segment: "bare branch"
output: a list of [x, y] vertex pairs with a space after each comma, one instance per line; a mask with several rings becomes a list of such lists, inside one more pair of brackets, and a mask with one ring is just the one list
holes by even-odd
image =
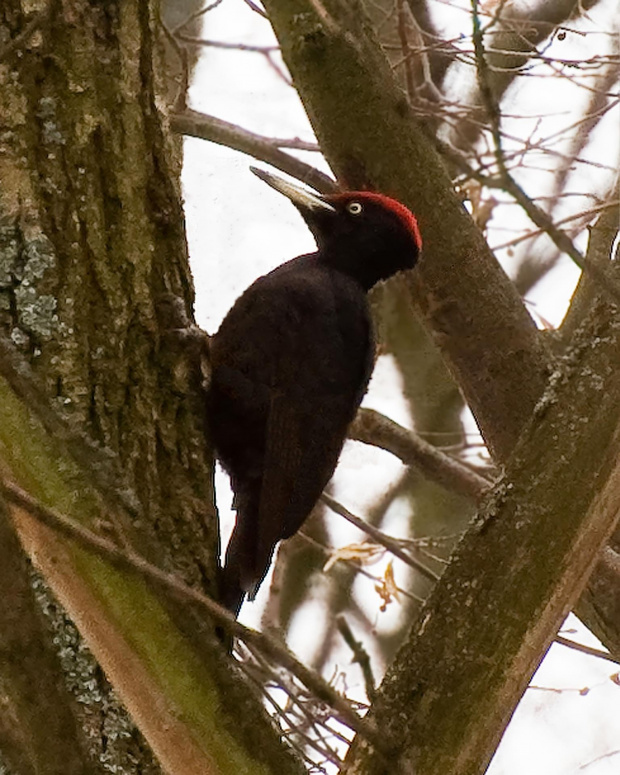
[[337, 627], [345, 642], [351, 650], [353, 654], [353, 662], [359, 664], [364, 680], [367, 697], [372, 702], [376, 694], [375, 681], [368, 653], [364, 648], [362, 643], [356, 639], [345, 617], [339, 616], [336, 623]]
[[436, 86], [441, 84], [448, 69], [454, 60], [458, 52], [451, 42], [443, 40], [439, 35], [427, 0], [407, 0], [412, 15], [426, 45], [423, 52], [413, 51], [413, 54], [427, 58], [430, 80], [433, 86], [432, 94], [437, 95], [439, 91]]
[[[567, 614], [580, 595], [601, 551], [617, 523], [620, 490], [619, 441], [620, 418], [618, 357], [620, 345], [614, 310], [601, 299], [562, 366], [508, 463], [506, 475], [483, 506], [431, 594], [411, 634], [383, 682], [370, 714], [381, 720], [382, 730], [400, 740], [408, 762], [415, 761], [421, 771], [439, 773], [484, 772], [522, 693]], [[372, 773], [372, 753], [361, 743], [353, 748], [347, 763], [352, 771]], [[575, 418], [588, 418], [575, 429]]]
[[[279, 670], [256, 649], [243, 644], [239, 654], [239, 665], [251, 683], [257, 697], [270, 706], [289, 744], [310, 764], [316, 766], [316, 762], [309, 753], [308, 748], [314, 750], [325, 760], [341, 766], [342, 758], [326, 738], [331, 736], [349, 747], [351, 740], [331, 726], [332, 718], [326, 717], [325, 708], [306, 688], [292, 677]], [[280, 698], [283, 693], [285, 697], [284, 703]]]
[[104, 558], [114, 566], [122, 570], [137, 572], [145, 581], [187, 603], [195, 605], [234, 636], [255, 647], [287, 669], [318, 697], [333, 709], [335, 717], [370, 741], [380, 751], [384, 750], [381, 740], [373, 726], [358, 716], [346, 699], [337, 692], [318, 675], [300, 662], [280, 643], [264, 634], [246, 627], [235, 620], [231, 613], [203, 593], [187, 585], [177, 577], [161, 570], [144, 559], [130, 548], [121, 548], [109, 540], [86, 528], [67, 516], [45, 506], [14, 484], [0, 478], [0, 492], [6, 501], [23, 510], [42, 523], [86, 549]]
[[172, 35], [177, 36], [181, 31], [192, 23], [216, 8], [224, 1], [222, 0], [215, 0], [211, 4], [191, 14], [171, 31]]
[[252, 53], [269, 54], [279, 50], [279, 46], [275, 45], [267, 45], [265, 46], [230, 42], [199, 38], [181, 34], [175, 36], [181, 41], [190, 45], [209, 47], [227, 50], [239, 51]]
[[287, 142], [255, 134], [238, 126], [209, 115], [188, 109], [180, 113], [170, 114], [170, 124], [173, 131], [226, 146], [247, 154], [260, 161], [267, 163], [299, 180], [320, 192], [326, 194], [335, 192], [337, 188], [335, 181], [315, 168], [278, 149], [281, 141], [284, 146]]
[[[609, 201], [583, 211], [569, 215], [557, 221], [555, 225], [559, 225], [584, 218], [586, 222], [591, 220], [596, 216], [617, 207], [619, 200], [614, 198]], [[524, 241], [540, 235], [546, 233], [546, 229], [538, 229], [523, 234], [516, 238], [493, 246], [494, 251], [517, 245]]]
[[268, 17], [264, 10], [260, 8], [257, 4], [252, 1], [254, 0], [244, 0], [245, 4], [253, 11], [267, 20]]
[[490, 481], [422, 439], [412, 431], [406, 429], [378, 412], [365, 408], [361, 408], [349, 429], [349, 437], [356, 440], [379, 447], [394, 454], [405, 464], [416, 467], [422, 474], [446, 488], [476, 501], [480, 500], [489, 489]]
[[[595, 4], [596, 0], [556, 0], [552, 2], [541, 0], [533, 4], [523, 4], [512, 2], [491, 5], [491, 15], [484, 32], [489, 31], [493, 37], [487, 53], [490, 69], [489, 82], [494, 100], [499, 102], [514, 79], [522, 73], [529, 60], [540, 55], [536, 47], [551, 35], [570, 19], [583, 15]], [[463, 148], [471, 148], [479, 137], [481, 126], [476, 121], [463, 123], [458, 129]]]
[[275, 45], [256, 45], [230, 42], [199, 38], [183, 34], [179, 34], [175, 36], [178, 41], [188, 46], [211, 47], [226, 50], [254, 53], [258, 53], [264, 56], [267, 62], [281, 79], [288, 85], [292, 87], [292, 82], [287, 74], [280, 66], [273, 56], [279, 50], [279, 46]]
[[406, 564], [419, 572], [428, 579], [434, 582], [438, 580], [439, 575], [430, 569], [418, 560], [404, 551], [401, 545], [398, 541], [372, 525], [353, 514], [325, 492], [321, 496], [321, 500], [333, 511], [343, 517], [352, 524], [370, 536], [378, 543], [384, 546], [395, 556]]
[[579, 643], [558, 634], [555, 638], [555, 642], [559, 644], [590, 656], [600, 658], [620, 665], [620, 658], [602, 650]]
[[[620, 201], [616, 200], [604, 211], [590, 229], [590, 234], [586, 257], [588, 264], [598, 266], [609, 265], [613, 260], [613, 247], [620, 229]], [[573, 296], [570, 306], [560, 329], [564, 341], [568, 342], [591, 309], [594, 299], [599, 291], [598, 284], [593, 282], [587, 275], [582, 275]]]

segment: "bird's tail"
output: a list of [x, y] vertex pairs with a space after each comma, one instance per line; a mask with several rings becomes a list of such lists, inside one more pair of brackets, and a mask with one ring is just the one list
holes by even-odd
[[220, 602], [237, 617], [246, 595], [253, 600], [269, 568], [275, 546], [271, 541], [267, 547], [260, 546], [255, 533], [257, 520], [248, 519], [247, 514], [238, 512], [236, 524], [226, 551], [224, 566], [222, 570], [220, 584]]
[[[246, 594], [240, 583], [240, 569], [236, 554], [231, 551], [231, 544], [233, 539], [231, 538], [226, 554], [225, 563], [221, 570], [219, 582], [219, 595], [220, 603], [232, 613], [236, 619], [237, 618]], [[228, 653], [232, 653], [233, 645], [233, 636], [222, 627], [216, 627], [216, 634], [224, 646]]]
[[220, 598], [221, 604], [237, 617], [246, 595], [246, 591], [242, 587], [240, 583], [238, 565], [229, 562], [227, 553], [226, 563], [222, 569], [220, 581]]

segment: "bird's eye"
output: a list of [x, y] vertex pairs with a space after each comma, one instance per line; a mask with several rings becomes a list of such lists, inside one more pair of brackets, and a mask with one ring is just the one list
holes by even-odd
[[362, 211], [362, 205], [358, 202], [354, 201], [349, 203], [346, 208], [349, 213], [355, 215], [359, 215]]

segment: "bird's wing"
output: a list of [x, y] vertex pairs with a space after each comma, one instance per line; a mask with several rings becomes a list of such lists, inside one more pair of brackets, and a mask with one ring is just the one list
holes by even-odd
[[[334, 427], [333, 418], [344, 414], [326, 398], [320, 411], [311, 412], [297, 402], [293, 401], [284, 393], [275, 392], [272, 396], [267, 428], [263, 473], [258, 517], [256, 555], [258, 569], [270, 558], [274, 546], [280, 539], [289, 537], [297, 531], [311, 511], [330, 478], [337, 463], [348, 425], [346, 405], [351, 406], [352, 399], [346, 400], [344, 418], [338, 427]], [[336, 402], [342, 405], [342, 396]]]
[[309, 353], [307, 361], [297, 361], [284, 352], [271, 394], [266, 429], [262, 483], [258, 514], [257, 559], [264, 557], [280, 539], [289, 537], [297, 531], [311, 511], [331, 477], [336, 466], [349, 425], [365, 390], [373, 353], [370, 326], [360, 317], [360, 335], [351, 341], [338, 336], [331, 329], [331, 341], [327, 332], [317, 331], [317, 345], [326, 357], [312, 357], [314, 353]]

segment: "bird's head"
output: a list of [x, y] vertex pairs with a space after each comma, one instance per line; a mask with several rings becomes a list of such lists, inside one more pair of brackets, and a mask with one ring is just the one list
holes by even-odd
[[407, 207], [396, 200], [381, 194], [366, 191], [346, 192], [329, 195], [317, 194], [265, 171], [251, 168], [257, 176], [291, 200], [301, 214], [317, 241], [319, 259], [355, 278], [367, 289], [398, 272], [415, 266], [422, 247], [422, 242], [416, 218]]

